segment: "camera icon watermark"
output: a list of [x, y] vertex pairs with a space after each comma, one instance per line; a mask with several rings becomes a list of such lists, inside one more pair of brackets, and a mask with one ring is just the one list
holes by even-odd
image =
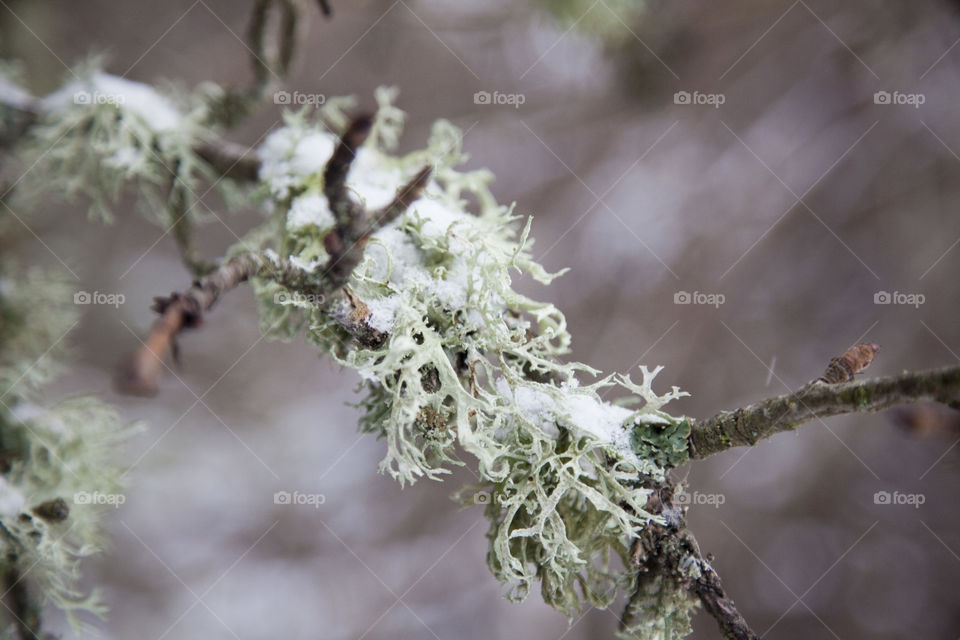
[[701, 105], [712, 106], [717, 109], [726, 102], [726, 96], [722, 93], [704, 93], [697, 91], [690, 92], [681, 90], [676, 92], [673, 97], [674, 104], [679, 105]]
[[926, 98], [925, 94], [919, 93], [905, 93], [898, 91], [889, 92], [882, 90], [874, 93], [873, 100], [876, 105], [905, 105], [912, 106], [917, 109], [926, 102]]
[[325, 104], [326, 100], [325, 94], [315, 93], [306, 93], [298, 91], [291, 92], [284, 90], [277, 90], [273, 96], [273, 103], [279, 105], [286, 105], [303, 106], [307, 105], [318, 106]]
[[696, 491], [690, 493], [682, 488], [674, 493], [672, 502], [678, 506], [707, 505], [718, 508], [726, 502], [726, 498], [724, 494], [720, 493], [703, 493]]
[[299, 292], [293, 292], [281, 291], [274, 294], [274, 304], [306, 307], [323, 306], [326, 301], [326, 297], [322, 294], [306, 294]]
[[721, 293], [707, 293], [696, 291], [691, 293], [686, 291], [679, 291], [674, 293], [674, 304], [681, 305], [708, 305], [716, 308], [725, 303], [725, 295]]
[[476, 491], [472, 497], [474, 504], [481, 505], [488, 505], [491, 501], [491, 493], [484, 491]]
[[925, 494], [916, 494], [902, 493], [898, 491], [890, 492], [881, 490], [876, 492], [873, 497], [874, 504], [881, 505], [897, 505], [895, 506], [905, 505], [912, 506], [917, 510], [926, 500]]
[[79, 505], [109, 505], [116, 508], [125, 503], [126, 499], [125, 494], [113, 493], [104, 493], [97, 491], [92, 492], [80, 491], [73, 494], [73, 503]]
[[102, 93], [97, 91], [92, 92], [88, 91], [79, 91], [73, 94], [73, 103], [79, 105], [100, 105], [107, 104], [117, 106], [121, 105], [125, 103], [125, 96], [121, 94]]
[[882, 291], [874, 292], [873, 302], [877, 305], [902, 305], [913, 306], [916, 308], [925, 303], [925, 295], [921, 293], [905, 293], [897, 291], [892, 292]]
[[317, 493], [303, 493], [299, 491], [279, 491], [274, 493], [273, 500], [274, 504], [279, 505], [312, 506], [317, 509], [325, 503], [325, 495]]
[[481, 105], [506, 105], [518, 108], [525, 103], [526, 99], [525, 94], [519, 93], [504, 93], [497, 91], [490, 92], [481, 90], [474, 93], [473, 98], [474, 104]]
[[96, 291], [92, 292], [82, 291], [74, 292], [73, 301], [75, 305], [108, 305], [116, 308], [125, 303], [125, 295], [121, 293], [108, 293]]

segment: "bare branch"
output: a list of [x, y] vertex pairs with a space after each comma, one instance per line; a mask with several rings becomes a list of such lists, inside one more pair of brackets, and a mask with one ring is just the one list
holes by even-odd
[[960, 409], [960, 365], [936, 369], [903, 373], [899, 375], [837, 384], [831, 384], [818, 380], [810, 383], [795, 392], [764, 400], [733, 411], [722, 412], [708, 419], [692, 422], [689, 449], [691, 459], [702, 459], [734, 447], [754, 445], [760, 440], [778, 433], [791, 430], [806, 422], [840, 414], [874, 412], [900, 405], [926, 401], [936, 401]]
[[211, 141], [195, 149], [198, 156], [212, 167], [219, 176], [243, 182], [252, 182], [258, 179], [260, 164], [259, 160], [246, 149], [240, 145], [226, 141]]
[[117, 390], [131, 395], [152, 396], [156, 394], [165, 359], [174, 351], [176, 338], [183, 329], [197, 327], [202, 323], [203, 314], [213, 306], [220, 296], [256, 274], [262, 264], [262, 259], [255, 254], [245, 253], [226, 262], [211, 273], [197, 281], [184, 293], [174, 293], [165, 298], [155, 298], [154, 310], [160, 313], [143, 345], [121, 366], [116, 381]]

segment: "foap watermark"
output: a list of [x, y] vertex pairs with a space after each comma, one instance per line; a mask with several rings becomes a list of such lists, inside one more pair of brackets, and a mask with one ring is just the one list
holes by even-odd
[[881, 305], [904, 305], [913, 306], [916, 308], [925, 303], [925, 295], [921, 293], [906, 293], [897, 291], [891, 292], [883, 291], [879, 291], [874, 294], [874, 304]]
[[690, 493], [682, 489], [675, 492], [673, 496], [673, 503], [681, 506], [698, 505], [709, 505], [718, 508], [725, 503], [726, 499], [724, 494], [720, 493], [703, 493], [696, 491]]
[[307, 105], [320, 106], [326, 103], [326, 98], [324, 94], [316, 93], [308, 93], [297, 91], [278, 90], [274, 93], [273, 98], [274, 104], [281, 105], [288, 105], [303, 106]]
[[681, 305], [710, 305], [716, 308], [725, 303], [725, 295], [721, 293], [708, 293], [696, 291], [692, 292], [683, 291], [679, 291], [674, 293], [674, 304]]
[[491, 501], [491, 496], [489, 492], [483, 491], [478, 491], [473, 494], [472, 498], [474, 503], [478, 505], [488, 505]]
[[279, 491], [274, 494], [273, 498], [274, 504], [281, 505], [311, 506], [317, 509], [325, 503], [325, 495], [317, 493], [305, 493], [298, 491], [288, 492], [290, 491]]
[[125, 503], [126, 499], [125, 494], [115, 493], [104, 493], [97, 491], [91, 492], [81, 491], [75, 493], [73, 497], [73, 502], [78, 505], [109, 505], [116, 508]]
[[124, 104], [125, 100], [125, 96], [121, 94], [102, 93], [97, 91], [92, 92], [88, 91], [79, 91], [73, 94], [73, 100], [74, 104], [83, 105], [101, 105], [105, 104], [118, 106]]
[[277, 292], [274, 296], [274, 303], [282, 305], [309, 306], [321, 306], [325, 304], [327, 298], [322, 294], [306, 294], [299, 292]]
[[703, 105], [712, 106], [718, 108], [727, 101], [724, 93], [703, 93], [699, 91], [690, 92], [682, 90], [675, 92], [673, 99], [675, 105]]
[[524, 94], [520, 93], [505, 93], [498, 91], [489, 92], [481, 90], [474, 93], [473, 100], [476, 105], [509, 105], [518, 108], [525, 103], [526, 99]]
[[919, 93], [905, 93], [898, 91], [891, 92], [882, 90], [874, 93], [874, 103], [880, 105], [907, 105], [916, 108], [925, 103], [926, 99], [925, 94]]
[[925, 495], [918, 493], [904, 493], [897, 491], [890, 492], [881, 490], [876, 492], [873, 497], [874, 504], [881, 505], [907, 505], [912, 506], [917, 510], [926, 500]]
[[125, 295], [121, 293], [109, 293], [96, 291], [92, 292], [82, 291], [74, 292], [73, 302], [77, 305], [108, 305], [116, 308], [125, 303]]

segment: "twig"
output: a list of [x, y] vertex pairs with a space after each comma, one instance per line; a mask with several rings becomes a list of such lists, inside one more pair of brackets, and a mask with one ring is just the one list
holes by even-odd
[[840, 414], [874, 412], [895, 406], [923, 401], [936, 401], [960, 409], [960, 365], [945, 368], [903, 373], [899, 375], [837, 384], [829, 384], [819, 380], [810, 383], [795, 392], [764, 400], [730, 412], [722, 412], [708, 419], [692, 422], [689, 449], [691, 459], [702, 459], [734, 447], [754, 445], [760, 440], [794, 428], [806, 422]]
[[[705, 609], [716, 621], [724, 638], [731, 640], [758, 640], [758, 636], [752, 631], [736, 607], [734, 601], [728, 598], [722, 586], [720, 577], [707, 560], [698, 555], [697, 560], [702, 576], [695, 581], [694, 590]], [[692, 538], [692, 534], [684, 533]]]
[[245, 253], [230, 260], [205, 277], [195, 282], [191, 288], [182, 293], [175, 293], [165, 298], [156, 298], [154, 308], [161, 315], [154, 323], [148, 336], [141, 347], [121, 366], [116, 381], [117, 390], [131, 395], [152, 396], [156, 394], [164, 360], [173, 352], [177, 335], [184, 329], [198, 326], [202, 323], [203, 314], [213, 306], [222, 294], [234, 288], [257, 273], [262, 264], [262, 259], [254, 253]]
[[674, 486], [668, 481], [655, 487], [647, 506], [650, 511], [664, 516], [665, 524], [650, 523], [635, 541], [632, 555], [637, 571], [637, 588], [628, 601], [621, 619], [620, 630], [627, 631], [643, 621], [638, 618], [645, 613], [640, 603], [652, 586], [647, 583], [658, 581], [670, 581], [693, 594], [716, 621], [724, 638], [728, 640], [758, 640], [758, 636], [753, 632], [724, 590], [719, 576], [710, 563], [712, 559], [703, 557], [696, 539], [686, 528], [683, 509], [673, 504]]
[[200, 146], [195, 150], [198, 156], [212, 167], [219, 176], [245, 182], [252, 182], [258, 179], [260, 163], [255, 156], [248, 154], [248, 150], [240, 145], [231, 142], [218, 140], [208, 142]]
[[6, 598], [9, 602], [8, 609], [14, 619], [13, 624], [16, 631], [16, 637], [20, 640], [33, 640], [46, 638], [40, 632], [41, 620], [41, 605], [31, 595], [29, 587], [24, 576], [14, 562], [6, 567], [3, 575]]
[[165, 359], [175, 350], [177, 336], [182, 330], [199, 326], [205, 313], [214, 305], [221, 295], [254, 276], [270, 278], [291, 290], [310, 295], [318, 308], [326, 308], [336, 303], [332, 317], [367, 346], [383, 344], [383, 336], [365, 325], [370, 310], [344, 288], [355, 267], [361, 261], [368, 236], [401, 214], [421, 193], [432, 173], [429, 167], [424, 168], [400, 190], [392, 202], [372, 216], [368, 216], [350, 194], [345, 181], [357, 150], [370, 132], [372, 119], [366, 116], [355, 119], [342, 137], [324, 171], [324, 191], [335, 214], [336, 225], [324, 239], [330, 258], [319, 279], [285, 262], [278, 263], [252, 251], [238, 255], [195, 282], [189, 290], [162, 298], [156, 298], [154, 308], [160, 314], [143, 345], [120, 368], [116, 381], [117, 388], [122, 392], [133, 395], [151, 396], [156, 394]]

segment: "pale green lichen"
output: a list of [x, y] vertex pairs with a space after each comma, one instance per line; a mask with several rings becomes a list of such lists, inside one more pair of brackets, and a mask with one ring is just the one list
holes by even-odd
[[667, 572], [646, 574], [642, 579], [624, 614], [631, 622], [616, 635], [624, 640], [679, 640], [688, 636], [692, 632], [691, 617], [697, 607], [697, 601], [691, 598], [688, 592], [686, 581], [697, 577], [699, 571], [689, 555], [685, 560], [681, 560], [681, 570], [685, 575], [677, 576]]
[[[648, 488], [685, 459], [688, 423], [663, 411], [664, 404], [685, 394], [676, 388], [659, 394], [651, 386], [660, 369], [641, 368], [639, 384], [624, 376], [606, 376], [584, 364], [563, 361], [571, 342], [563, 314], [553, 305], [516, 293], [513, 279], [526, 276], [547, 285], [554, 277], [532, 258], [531, 223], [495, 201], [489, 170], [463, 172], [455, 168], [466, 159], [459, 130], [447, 121], [436, 122], [426, 148], [401, 156], [394, 155], [404, 115], [391, 104], [396, 92], [382, 88], [375, 93], [379, 109], [367, 145], [359, 150], [346, 185], [368, 212], [384, 207], [425, 164], [434, 169], [424, 193], [403, 215], [373, 235], [347, 286], [369, 330], [383, 339], [376, 344], [361, 343], [347, 333], [325, 302], [303, 294], [313, 282], [319, 291], [327, 253], [323, 243], [334, 222], [323, 192], [323, 172], [352, 101], [331, 98], [313, 120], [306, 110], [285, 116], [285, 126], [269, 135], [259, 149], [261, 165], [259, 192], [268, 219], [229, 250], [228, 256], [255, 250], [300, 272], [305, 291], [291, 289], [268, 275], [254, 280], [264, 332], [285, 339], [300, 334], [362, 377], [362, 429], [385, 439], [386, 454], [379, 468], [404, 484], [423, 478], [439, 480], [454, 466], [470, 465], [479, 483], [458, 493], [462, 500], [484, 503], [490, 523], [489, 565], [495, 576], [509, 585], [509, 597], [522, 600], [537, 583], [546, 602], [572, 616], [587, 603], [607, 607], [619, 591], [635, 584], [627, 556], [631, 540], [658, 515], [647, 510]], [[134, 104], [76, 104], [71, 86], [47, 99], [49, 117], [34, 131], [38, 159], [49, 164], [41, 174], [57, 176], [59, 190], [91, 196], [96, 210], [105, 211], [123, 183], [133, 179], [148, 203], [165, 198], [165, 171], [175, 166], [185, 189], [208, 175], [193, 150], [200, 139], [192, 111], [167, 111], [149, 87], [122, 85], [127, 94], [143, 98], [149, 108], [138, 110]], [[113, 86], [114, 80], [92, 72], [86, 90]], [[605, 401], [607, 394], [622, 396], [617, 403]]]
[[[580, 381], [599, 373], [586, 365], [560, 361], [571, 343], [563, 314], [551, 304], [530, 299], [513, 290], [513, 279], [526, 274], [545, 285], [553, 279], [531, 256], [530, 222], [496, 202], [489, 188], [490, 172], [459, 172], [453, 167], [464, 159], [458, 131], [448, 122], [437, 122], [426, 149], [400, 157], [390, 155], [383, 142], [394, 143], [401, 119], [392, 108], [382, 104], [375, 137], [357, 155], [347, 185], [369, 211], [382, 206], [426, 163], [434, 167], [434, 176], [421, 197], [399, 219], [374, 234], [347, 287], [368, 309], [367, 325], [386, 337], [384, 345], [361, 346], [329, 315], [276, 282], [262, 279], [254, 283], [261, 303], [263, 328], [273, 336], [288, 337], [305, 328], [308, 339], [363, 376], [363, 429], [385, 439], [387, 452], [379, 468], [404, 484], [420, 478], [440, 479], [455, 465], [470, 464], [481, 483], [460, 493], [462, 500], [483, 495], [491, 525], [489, 564], [496, 577], [510, 585], [510, 598], [522, 599], [537, 581], [547, 602], [572, 616], [586, 602], [603, 607], [634, 578], [623, 568], [629, 542], [655, 515], [646, 510], [646, 480], [662, 478], [666, 469], [685, 460], [687, 423], [662, 411], [663, 404], [684, 394], [676, 389], [660, 395], [650, 387], [659, 370], [641, 369], [642, 383], [608, 375], [589, 385]], [[322, 171], [335, 145], [334, 135], [300, 116], [267, 138], [260, 151], [264, 189], [274, 218], [265, 225], [281, 235], [259, 231], [245, 238], [245, 249], [253, 242], [302, 268], [307, 278], [319, 278], [326, 258], [322, 240], [334, 224], [322, 192]], [[601, 397], [614, 392], [628, 395], [620, 405], [606, 402]], [[478, 204], [476, 214], [467, 212], [470, 199]]]
[[[16, 569], [30, 589], [37, 589], [43, 599], [64, 611], [70, 624], [77, 630], [88, 628], [76, 614], [83, 611], [103, 615], [105, 608], [96, 590], [88, 593], [79, 588], [80, 560], [103, 546], [101, 506], [74, 500], [76, 495], [115, 495], [119, 490], [120, 471], [111, 461], [118, 443], [128, 437], [134, 427], [122, 425], [115, 411], [92, 397], [73, 397], [46, 407], [41, 388], [61, 368], [67, 335], [77, 321], [72, 290], [54, 275], [35, 268], [23, 273], [6, 260], [0, 280], [0, 560], [3, 570]], [[62, 518], [45, 518], [33, 511], [40, 505], [59, 499], [68, 511]]]
[[91, 60], [65, 85], [34, 103], [40, 118], [20, 144], [20, 154], [31, 170], [26, 173], [18, 195], [48, 196], [52, 193], [71, 201], [81, 196], [90, 202], [90, 212], [93, 217], [110, 221], [125, 187], [132, 185], [138, 190], [138, 203], [145, 216], [167, 229], [183, 215], [190, 222], [203, 222], [214, 218], [200, 202], [201, 184], [215, 184], [229, 201], [236, 202], [237, 190], [231, 181], [217, 181], [217, 174], [196, 152], [209, 134], [209, 103], [202, 88], [192, 96], [171, 86], [165, 94], [148, 85], [107, 74], [98, 68], [100, 60]]

